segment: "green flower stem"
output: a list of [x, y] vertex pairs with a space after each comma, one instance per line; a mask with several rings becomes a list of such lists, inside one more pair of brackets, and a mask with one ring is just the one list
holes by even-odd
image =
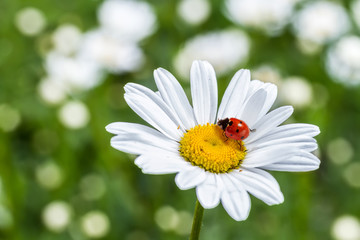
[[194, 215], [193, 221], [191, 234], [189, 240], [198, 240], [199, 238], [201, 228], [202, 224], [203, 212], [204, 214], [204, 209], [201, 205], [199, 201], [197, 199], [196, 203]]

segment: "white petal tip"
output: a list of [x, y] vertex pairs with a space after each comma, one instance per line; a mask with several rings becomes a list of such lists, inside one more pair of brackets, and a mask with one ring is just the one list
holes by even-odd
[[117, 123], [111, 123], [106, 126], [105, 127], [105, 128], [107, 132], [115, 134], [114, 131], [115, 131], [114, 127], [115, 129], [115, 124]]
[[[201, 205], [206, 209], [210, 209], [214, 208], [219, 205], [220, 201], [220, 194], [215, 190], [211, 188], [207, 189], [202, 189], [206, 191], [199, 191], [199, 188], [196, 189], [197, 197]], [[210, 191], [207, 191], [208, 190]]]
[[320, 134], [321, 132], [319, 127], [315, 125], [314, 126], [314, 136], [316, 136]]

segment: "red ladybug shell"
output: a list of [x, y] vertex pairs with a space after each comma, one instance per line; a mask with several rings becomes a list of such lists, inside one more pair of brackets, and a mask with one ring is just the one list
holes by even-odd
[[243, 140], [247, 138], [249, 136], [250, 130], [246, 123], [243, 121], [239, 119], [235, 118], [224, 118], [226, 119], [219, 120], [217, 124], [222, 128], [225, 132], [226, 137], [236, 140]]

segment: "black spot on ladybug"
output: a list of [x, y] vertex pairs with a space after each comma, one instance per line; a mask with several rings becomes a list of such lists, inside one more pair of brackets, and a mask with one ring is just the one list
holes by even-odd
[[240, 124], [244, 123], [242, 122], [244, 121], [240, 121]]
[[237, 134], [239, 131], [239, 129], [236, 129]]
[[233, 136], [233, 134], [230, 134], [230, 136]]
[[233, 121], [230, 121], [228, 124], [230, 127], [233, 123]]
[[244, 139], [244, 136], [242, 136], [241, 139]]

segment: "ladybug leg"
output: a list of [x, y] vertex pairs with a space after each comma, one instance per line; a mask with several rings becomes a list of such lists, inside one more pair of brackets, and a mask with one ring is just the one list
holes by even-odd
[[226, 139], [224, 142], [225, 142], [229, 139], [226, 135], [224, 130], [223, 135]]
[[256, 129], [249, 129], [251, 133], [252, 132], [256, 132]]
[[[243, 146], [241, 145], [241, 141], [236, 140], [238, 141], [237, 142], [239, 146], [240, 149], [243, 150]], [[245, 151], [246, 153], [246, 150]]]

